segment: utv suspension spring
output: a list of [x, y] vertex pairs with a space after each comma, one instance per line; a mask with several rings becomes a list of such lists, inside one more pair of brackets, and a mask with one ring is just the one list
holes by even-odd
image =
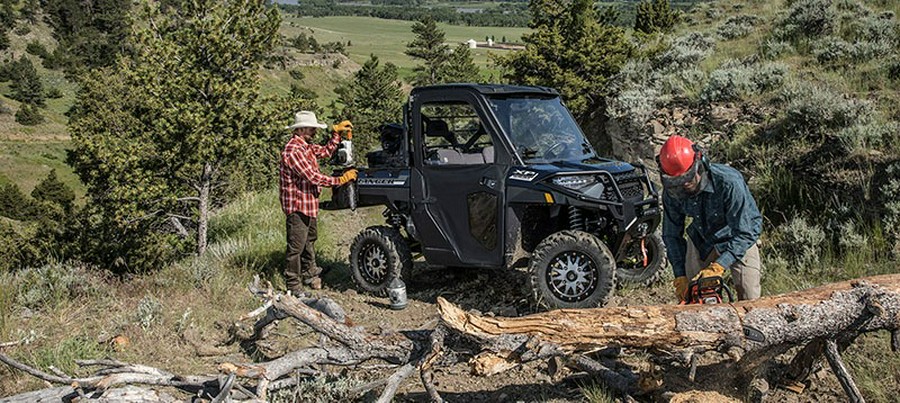
[[583, 217], [583, 213], [581, 209], [573, 206], [569, 206], [568, 214], [569, 224], [569, 228], [573, 230], [586, 231], [585, 221]]
[[386, 220], [388, 224], [396, 229], [398, 229], [402, 228], [404, 224], [404, 220], [402, 216], [398, 214], [386, 214]]

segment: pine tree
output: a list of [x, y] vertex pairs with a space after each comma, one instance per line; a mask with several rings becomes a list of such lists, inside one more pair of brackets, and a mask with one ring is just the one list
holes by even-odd
[[414, 80], [414, 85], [428, 85], [441, 82], [440, 71], [449, 51], [449, 46], [445, 44], [445, 33], [437, 27], [435, 20], [429, 14], [421, 20], [415, 23], [412, 27], [412, 32], [417, 36], [414, 40], [407, 44], [407, 49], [405, 54], [421, 61], [422, 65], [417, 66], [415, 70], [417, 74]]
[[21, 9], [21, 14], [22, 18], [26, 19], [29, 23], [33, 25], [37, 23], [37, 18], [39, 11], [40, 7], [39, 0], [25, 0], [23, 5]]
[[19, 60], [14, 62], [10, 67], [10, 73], [12, 80], [10, 88], [11, 92], [11, 98], [23, 103], [41, 107], [45, 106], [44, 89], [36, 69], [29, 58], [23, 56]]
[[474, 62], [471, 51], [466, 44], [459, 44], [450, 54], [442, 70], [441, 78], [443, 82], [454, 82], [467, 83], [480, 81], [480, 71]]
[[58, 180], [56, 170], [52, 169], [47, 177], [36, 186], [31, 193], [32, 198], [38, 201], [43, 201], [53, 203], [61, 207], [65, 213], [70, 213], [74, 204], [75, 194], [69, 186]]
[[609, 82], [631, 56], [634, 49], [623, 28], [603, 23], [599, 17], [592, 0], [574, 0], [570, 3], [548, 0], [532, 0], [529, 4], [532, 17], [531, 32], [521, 37], [526, 46], [524, 50], [498, 57], [494, 60], [503, 70], [503, 77], [511, 82], [528, 85], [538, 85], [556, 88], [590, 140], [599, 150], [604, 151], [607, 144], [602, 136], [605, 118], [602, 114], [605, 109], [604, 100], [610, 91]]
[[42, 116], [38, 107], [29, 103], [22, 103], [15, 115], [15, 121], [20, 124], [26, 126], [32, 126], [40, 124], [44, 122], [44, 117]]
[[[383, 124], [397, 122], [401, 120], [403, 96], [397, 67], [390, 63], [381, 64], [375, 55], [371, 55], [358, 72], [354, 73], [352, 82], [340, 87], [336, 90], [343, 105], [333, 104], [331, 108], [337, 110], [335, 120], [349, 119], [354, 123], [354, 131], [361, 133], [377, 133], [377, 128]], [[354, 137], [354, 146], [357, 151], [357, 155], [363, 155], [374, 148], [378, 139], [376, 135]]]
[[14, 26], [16, 18], [15, 12], [13, 8], [13, 0], [0, 0], [0, 31], [6, 32]]
[[659, 32], [670, 32], [674, 27], [677, 22], [677, 16], [670, 6], [669, 0], [645, 0], [637, 5], [636, 10], [634, 30], [641, 33], [648, 34]]
[[16, 220], [30, 220], [36, 218], [37, 212], [34, 203], [21, 190], [16, 184], [0, 184], [0, 216], [10, 218]]
[[10, 41], [7, 30], [4, 28], [0, 28], [0, 51], [3, 51], [9, 48], [10, 44]]
[[[118, 244], [96, 242], [97, 256], [126, 263], [131, 270], [153, 267], [193, 246], [196, 253], [205, 253], [210, 210], [214, 203], [226, 200], [230, 191], [240, 184], [257, 188], [272, 184], [271, 163], [277, 157], [286, 111], [296, 110], [299, 103], [281, 105], [260, 93], [260, 71], [263, 63], [278, 43], [279, 12], [264, 0], [231, 0], [209, 1], [173, 0], [164, 11], [150, 2], [144, 17], [155, 22], [135, 28], [133, 56], [114, 66], [85, 75], [69, 123], [73, 144], [70, 162], [88, 189], [90, 212], [96, 218], [98, 239], [108, 237], [122, 241]], [[188, 228], [195, 241], [191, 246], [183, 229]]]
[[93, 1], [71, 0], [42, 0], [41, 7], [49, 24], [53, 29], [53, 35], [62, 51], [68, 72], [76, 72], [83, 67], [100, 67], [112, 65], [117, 56], [129, 48], [127, 38], [131, 28], [131, 0], [97, 0]]

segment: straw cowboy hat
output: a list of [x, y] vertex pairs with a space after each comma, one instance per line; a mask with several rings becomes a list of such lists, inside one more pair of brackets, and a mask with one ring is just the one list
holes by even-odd
[[291, 130], [298, 128], [307, 127], [323, 128], [321, 129], [327, 128], [327, 124], [318, 121], [314, 112], [308, 111], [300, 111], [295, 114], [295, 119], [293, 124], [284, 128]]

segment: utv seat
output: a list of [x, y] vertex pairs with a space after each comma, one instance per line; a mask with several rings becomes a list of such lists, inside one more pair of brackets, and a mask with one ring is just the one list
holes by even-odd
[[494, 148], [493, 146], [490, 146], [483, 148], [481, 152], [483, 159], [484, 163], [485, 163], [489, 164], [494, 163]]
[[426, 136], [431, 137], [437, 137], [444, 138], [448, 143], [448, 144], [454, 148], [458, 148], [460, 144], [456, 138], [456, 135], [449, 129], [449, 125], [444, 121], [439, 119], [432, 119], [427, 122], [426, 132]]
[[482, 153], [461, 153], [457, 150], [446, 148], [448, 149], [437, 149], [426, 162], [430, 165], [473, 165], [484, 164], [485, 160]]

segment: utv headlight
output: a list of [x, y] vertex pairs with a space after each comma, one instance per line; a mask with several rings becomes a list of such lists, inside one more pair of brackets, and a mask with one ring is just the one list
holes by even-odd
[[575, 190], [580, 189], [587, 186], [597, 182], [596, 177], [592, 175], [574, 175], [570, 176], [562, 176], [553, 178], [552, 182], [556, 185], [559, 186]]
[[529, 182], [535, 179], [539, 174], [536, 172], [525, 170], [517, 169], [508, 177], [512, 180], [516, 180]]
[[555, 185], [574, 190], [589, 197], [596, 199], [601, 199], [605, 188], [604, 184], [599, 181], [595, 175], [572, 175], [570, 176], [562, 176], [554, 178], [552, 181]]

